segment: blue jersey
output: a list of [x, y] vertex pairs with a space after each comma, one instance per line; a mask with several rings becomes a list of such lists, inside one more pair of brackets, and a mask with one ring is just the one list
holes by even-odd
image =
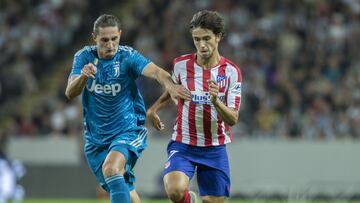
[[99, 59], [96, 46], [86, 46], [75, 54], [72, 70], [70, 75], [79, 75], [84, 65], [92, 62], [97, 67], [97, 71], [95, 75], [95, 79], [89, 78], [83, 91], [82, 98], [84, 125], [84, 132], [86, 140], [96, 144], [103, 144], [110, 143], [115, 136], [130, 136], [144, 123], [146, 115], [146, 111], [143, 99], [136, 85], [135, 80], [141, 75], [145, 68], [151, 61], [132, 48], [125, 46], [119, 46], [118, 50], [114, 57], [110, 59]]

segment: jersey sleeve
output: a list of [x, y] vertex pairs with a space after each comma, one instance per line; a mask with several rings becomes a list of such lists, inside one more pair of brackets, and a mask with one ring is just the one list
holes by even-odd
[[178, 71], [178, 69], [176, 69], [176, 64], [174, 59], [172, 70], [171, 76], [174, 83], [176, 84], [180, 84], [180, 79]]
[[229, 78], [229, 83], [227, 99], [227, 106], [231, 108], [236, 108], [234, 109], [239, 110], [241, 101], [241, 88], [242, 78], [240, 69], [236, 67], [234, 67], [230, 69]]
[[128, 67], [131, 67], [130, 70], [135, 77], [136, 78], [140, 76], [143, 72], [145, 69], [147, 65], [151, 63], [151, 61], [137, 51], [131, 48], [129, 48], [130, 53], [129, 57], [128, 62], [130, 66]]
[[80, 75], [81, 73], [81, 71], [84, 65], [87, 63], [86, 56], [84, 49], [81, 50], [79, 50], [76, 54], [75, 52], [72, 68], [70, 75], [71, 76]]

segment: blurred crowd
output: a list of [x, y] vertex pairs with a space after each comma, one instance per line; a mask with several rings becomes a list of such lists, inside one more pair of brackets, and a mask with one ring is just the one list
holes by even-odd
[[61, 0], [40, 1], [42, 0], [21, 0], [19, 1], [5, 0], [0, 3], [0, 50], [1, 54], [0, 63], [0, 85], [1, 89], [0, 98], [0, 103], [6, 102], [20, 95], [34, 92], [39, 90], [38, 81], [43, 75], [50, 72], [52, 67], [51, 64], [53, 59], [59, 54], [61, 49], [69, 46], [77, 29], [81, 26], [81, 17], [82, 13], [86, 7], [86, 0], [77, 1]]
[[[45, 87], [40, 85], [47, 79], [51, 79], [56, 71], [57, 64], [69, 57], [66, 52], [72, 49], [77, 40], [87, 40], [82, 38], [83, 30], [91, 28], [91, 24], [87, 23], [88, 19], [99, 14], [100, 10], [111, 4], [115, 0], [104, 0], [100, 2], [95, 0], [21, 0], [17, 1], [7, 0], [2, 0], [0, 3], [0, 50], [1, 54], [0, 61], [0, 118], [7, 124], [0, 123], [0, 133], [24, 136], [29, 136], [59, 134], [66, 134], [76, 131], [77, 134], [81, 131], [80, 125], [76, 123], [81, 121], [80, 114], [77, 109], [72, 106], [73, 102], [67, 102], [63, 95], [63, 89], [61, 94], [44, 92]], [[37, 105], [30, 107], [31, 114], [25, 113], [29, 111], [20, 106], [23, 95], [35, 95], [33, 100], [38, 100]], [[13, 112], [10, 119], [5, 119], [8, 103], [16, 103], [16, 109], [9, 109]], [[76, 116], [77, 122], [73, 122], [74, 115]], [[85, 36], [91, 36], [88, 32]], [[54, 77], [63, 77], [57, 75]], [[76, 124], [72, 126], [72, 122]]]
[[[239, 123], [233, 127], [234, 136], [265, 139], [281, 138], [315, 140], [348, 139], [360, 139], [360, 41], [360, 2], [356, 0], [311, 1], [307, 0], [294, 1], [276, 0], [263, 1], [209, 0], [194, 1], [180, 0], [171, 1], [155, 0], [132, 0], [126, 14], [114, 13], [120, 17], [123, 24], [122, 43], [132, 46], [170, 72], [172, 61], [177, 56], [195, 51], [188, 28], [188, 24], [193, 14], [202, 9], [217, 10], [226, 19], [227, 33], [220, 45], [220, 53], [234, 62], [241, 68], [243, 78], [242, 100]], [[43, 70], [48, 60], [58, 47], [66, 47], [73, 43], [71, 36], [79, 23], [84, 23], [77, 11], [86, 7], [81, 1], [52, 0], [54, 1], [36, 1], [37, 5], [26, 11], [9, 0], [9, 8], [0, 8], [0, 49], [3, 54], [0, 61], [1, 85], [13, 88], [14, 83], [21, 80], [23, 87], [15, 87], [25, 91], [36, 90], [36, 78]], [[16, 135], [81, 134], [81, 116], [79, 100], [66, 101], [63, 95], [69, 67], [63, 67], [68, 69], [63, 81], [54, 97], [43, 100], [30, 116], [14, 115], [14, 121], [9, 131]], [[148, 107], [157, 99], [162, 90], [153, 80], [141, 79], [137, 82], [141, 89]], [[171, 134], [177, 110], [172, 108], [160, 113], [167, 127], [165, 134]], [[6, 66], [6, 81], [4, 76]], [[89, 33], [91, 28], [84, 32]], [[159, 134], [154, 131], [153, 135]]]

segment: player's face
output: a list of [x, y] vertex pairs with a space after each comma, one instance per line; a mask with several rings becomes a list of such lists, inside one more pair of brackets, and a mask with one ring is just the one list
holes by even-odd
[[99, 27], [98, 31], [97, 33], [93, 33], [93, 37], [97, 45], [98, 53], [100, 58], [112, 58], [116, 53], [118, 49], [121, 33], [116, 25], [111, 27]]
[[200, 28], [199, 27], [192, 30], [192, 36], [194, 44], [197, 50], [197, 56], [206, 59], [212, 58], [214, 51], [217, 51], [218, 47], [218, 44], [221, 38], [220, 35], [215, 35], [211, 30]]

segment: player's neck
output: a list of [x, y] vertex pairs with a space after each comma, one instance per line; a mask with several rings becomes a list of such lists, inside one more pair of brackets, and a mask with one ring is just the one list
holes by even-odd
[[210, 69], [214, 67], [219, 64], [219, 63], [221, 59], [221, 57], [218, 51], [217, 51], [215, 52], [214, 52], [212, 56], [209, 58], [203, 58], [198, 55], [197, 59], [196, 61], [198, 65], [205, 69]]
[[102, 53], [98, 50], [97, 49], [97, 54], [99, 59], [104, 60], [109, 60], [114, 59], [112, 58], [116, 55], [115, 54], [111, 56], [107, 56], [103, 53]]

